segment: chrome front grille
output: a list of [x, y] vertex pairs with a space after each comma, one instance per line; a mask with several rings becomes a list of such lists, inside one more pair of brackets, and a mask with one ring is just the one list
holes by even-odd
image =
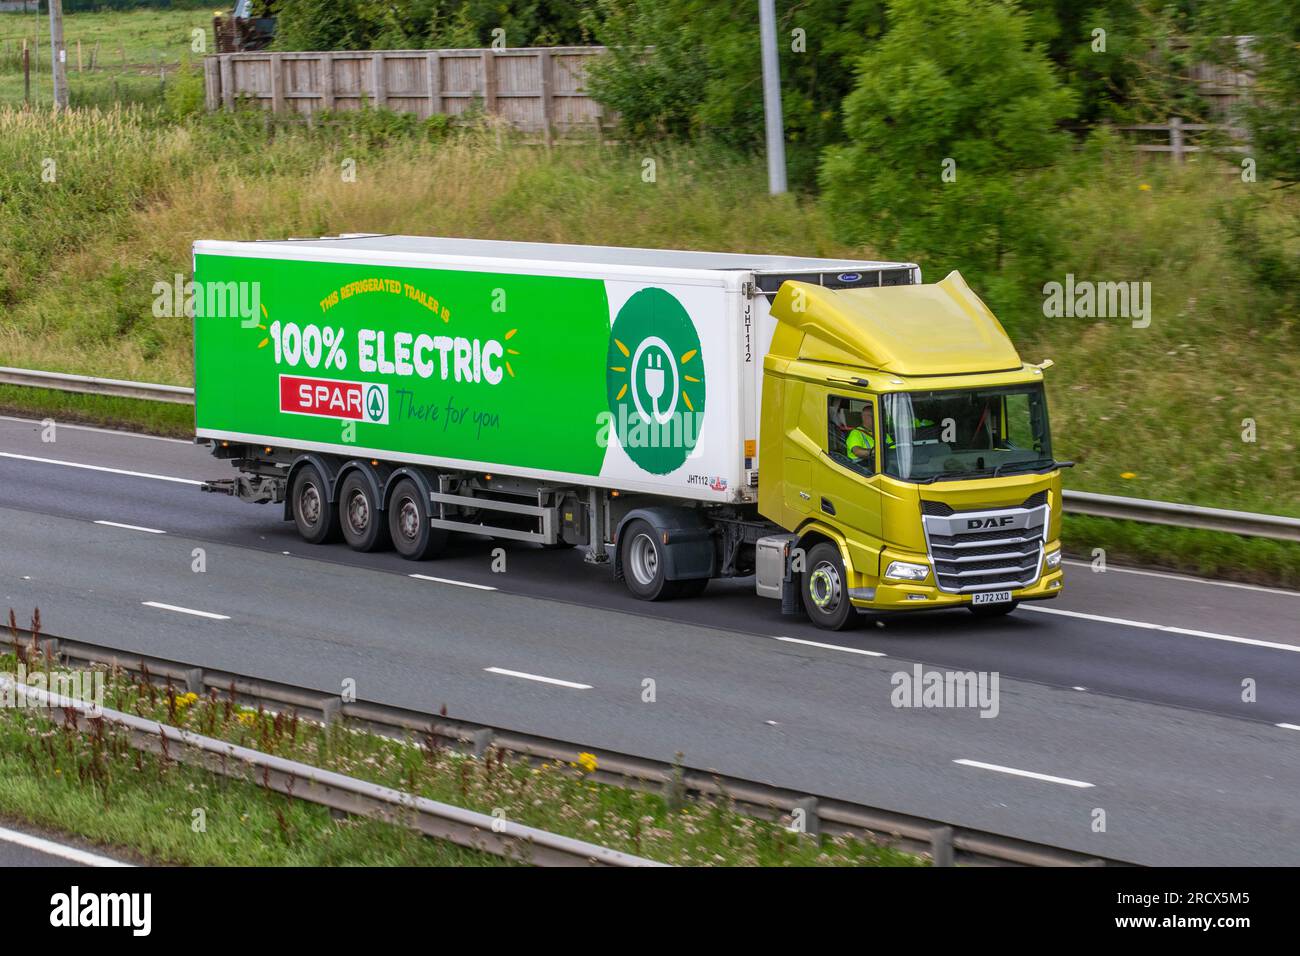
[[1046, 503], [1038, 506], [978, 511], [957, 511], [945, 516], [926, 514], [922, 516], [928, 546], [938, 588], [947, 593], [968, 593], [990, 590], [1019, 589], [1034, 585], [1041, 575], [1048, 511]]

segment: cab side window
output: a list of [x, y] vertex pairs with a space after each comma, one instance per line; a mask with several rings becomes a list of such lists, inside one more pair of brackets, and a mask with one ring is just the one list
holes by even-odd
[[868, 474], [874, 473], [876, 444], [873, 406], [871, 402], [846, 396], [830, 395], [828, 399], [826, 451], [833, 460], [840, 464]]

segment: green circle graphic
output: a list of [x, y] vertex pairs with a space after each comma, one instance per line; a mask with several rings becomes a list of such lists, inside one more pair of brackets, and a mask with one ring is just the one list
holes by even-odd
[[668, 474], [682, 465], [699, 439], [706, 403], [704, 363], [699, 337], [689, 314], [676, 298], [663, 289], [645, 288], [632, 295], [620, 309], [611, 330], [607, 366], [607, 391], [613, 429], [630, 458], [641, 468], [653, 474]]

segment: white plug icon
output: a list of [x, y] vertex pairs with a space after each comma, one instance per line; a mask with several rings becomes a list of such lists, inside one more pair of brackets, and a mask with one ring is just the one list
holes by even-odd
[[644, 380], [647, 394], [651, 400], [653, 413], [657, 421], [660, 417], [659, 400], [664, 395], [665, 379], [662, 355], [656, 352], [648, 354]]
[[[664, 425], [670, 421], [677, 405], [680, 392], [680, 374], [671, 350], [664, 340], [654, 335], [643, 340], [633, 353], [631, 365], [632, 375], [632, 398], [638, 413], [644, 421]], [[642, 398], [648, 398], [652, 409], [648, 413]]]

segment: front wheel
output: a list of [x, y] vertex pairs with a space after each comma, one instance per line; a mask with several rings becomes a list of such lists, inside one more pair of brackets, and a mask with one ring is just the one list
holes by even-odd
[[858, 611], [852, 606], [849, 598], [845, 568], [838, 547], [827, 541], [814, 546], [808, 554], [808, 570], [802, 575], [802, 596], [806, 614], [811, 622], [819, 628], [838, 631], [853, 628], [859, 621]]

